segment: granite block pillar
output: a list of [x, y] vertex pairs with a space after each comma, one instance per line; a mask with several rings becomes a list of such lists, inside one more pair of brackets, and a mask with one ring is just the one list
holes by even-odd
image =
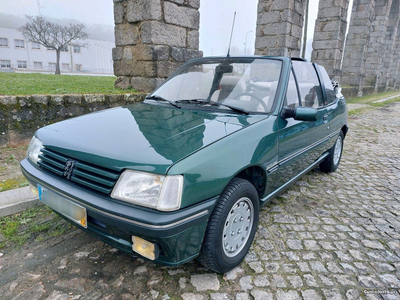
[[352, 14], [344, 54], [342, 71], [341, 82], [353, 86], [357, 86], [359, 90], [358, 95], [362, 96], [362, 88], [364, 84], [365, 64], [367, 53], [367, 49], [370, 37], [371, 26], [375, 15], [375, 0], [354, 0], [352, 10]]
[[199, 45], [199, 14], [200, 0], [114, 0], [115, 40], [116, 46], [113, 50], [114, 74], [118, 77], [114, 86], [124, 89], [131, 87], [141, 91], [150, 92], [184, 62], [190, 59], [202, 56], [202, 52], [198, 51]]
[[330, 77], [340, 76], [341, 70], [341, 64], [343, 53], [346, 29], [347, 27], [347, 15], [349, 0], [319, 0], [319, 9], [315, 27], [313, 43], [312, 61], [324, 66]]
[[393, 51], [393, 62], [390, 67], [389, 76], [389, 80], [388, 87], [394, 89], [394, 90], [399, 89], [400, 85], [400, 33], [400, 21], [398, 25], [396, 39]]
[[305, 0], [259, 0], [256, 32], [255, 53], [257, 55], [280, 56], [300, 57], [300, 52], [301, 42], [304, 19]]
[[[374, 87], [375, 92], [377, 92], [379, 85], [385, 84], [386, 80], [386, 75], [382, 74], [382, 72], [388, 72], [383, 70], [383, 66], [385, 58], [384, 56], [391, 56], [386, 52], [390, 52], [393, 48], [393, 42], [392, 38], [393, 32], [393, 24], [391, 27], [389, 20], [389, 13], [391, 10], [392, 0], [377, 0], [375, 6], [375, 17], [371, 24], [370, 35], [365, 62], [364, 86]], [[387, 41], [388, 37], [391, 41]]]
[[376, 91], [385, 91], [389, 89], [394, 87], [394, 74], [398, 67], [399, 53], [398, 55], [399, 48], [398, 42], [399, 34], [399, 0], [393, 0], [390, 8], [390, 12], [388, 18], [386, 33], [385, 38], [383, 42], [381, 56], [381, 63], [376, 84]]

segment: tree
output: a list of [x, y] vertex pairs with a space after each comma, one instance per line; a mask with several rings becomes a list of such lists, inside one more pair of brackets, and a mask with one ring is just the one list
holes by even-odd
[[18, 29], [28, 41], [35, 42], [40, 44], [49, 49], [55, 49], [57, 58], [55, 75], [60, 74], [60, 52], [68, 46], [68, 45], [80, 47], [84, 47], [87, 45], [84, 41], [88, 38], [88, 34], [84, 32], [85, 24], [80, 24], [63, 26], [47, 21], [43, 17], [37, 16], [38, 17], [26, 16], [28, 18], [28, 22], [23, 26]]

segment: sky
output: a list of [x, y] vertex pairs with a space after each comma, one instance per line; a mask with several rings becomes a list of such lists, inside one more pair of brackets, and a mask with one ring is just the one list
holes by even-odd
[[[232, 39], [231, 54], [235, 54], [239, 55], [244, 54], [246, 48], [246, 54], [254, 54], [256, 20], [257, 16], [257, 6], [258, 0], [201, 0], [200, 15], [200, 50], [202, 50], [205, 56], [214, 55], [226, 55], [228, 48], [234, 12], [237, 11], [234, 31]], [[27, 14], [32, 15], [38, 15], [39, 9], [42, 15], [61, 19], [65, 18], [76, 19], [89, 25], [94, 24], [114, 25], [113, 10], [113, 0], [19, 0], [15, 1], [5, 0], [0, 0], [0, 12], [8, 14], [23, 16]], [[312, 38], [318, 9], [318, 0], [310, 0], [310, 12], [308, 30], [308, 39]]]
[[[113, 0], [39, 0], [40, 4], [40, 10], [43, 15], [61, 19], [64, 18], [76, 19], [87, 24], [103, 24], [110, 25], [114, 24], [113, 11]], [[38, 0], [0, 0], [0, 12], [10, 14], [23, 16], [27, 14], [30, 15], [38, 15]]]

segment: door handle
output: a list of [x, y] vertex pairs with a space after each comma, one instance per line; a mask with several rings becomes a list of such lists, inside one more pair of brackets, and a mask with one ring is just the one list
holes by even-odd
[[327, 123], [329, 118], [329, 114], [325, 114], [323, 117], [323, 123], [326, 124]]

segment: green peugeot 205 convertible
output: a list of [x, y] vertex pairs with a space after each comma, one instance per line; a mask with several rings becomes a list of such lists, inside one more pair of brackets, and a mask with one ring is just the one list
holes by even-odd
[[29, 146], [26, 159], [21, 162], [22, 171], [31, 184], [32, 191], [38, 193], [40, 200], [66, 219], [86, 232], [123, 251], [146, 258], [162, 265], [176, 266], [196, 258], [207, 268], [220, 273], [228, 272], [243, 260], [254, 239], [261, 207], [307, 172], [317, 166], [324, 172], [334, 172], [340, 163], [344, 139], [348, 130], [346, 102], [338, 86], [334, 87], [324, 67], [297, 58], [250, 56], [246, 57], [214, 57], [191, 60], [181, 67], [141, 103], [104, 110], [43, 127], [36, 132]]

